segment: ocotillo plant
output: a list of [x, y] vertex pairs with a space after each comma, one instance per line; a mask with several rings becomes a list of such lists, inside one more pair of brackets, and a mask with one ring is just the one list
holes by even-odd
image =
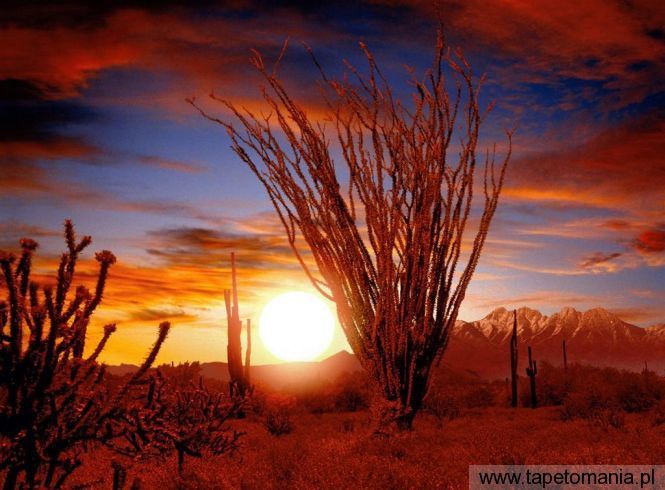
[[252, 389], [249, 382], [251, 347], [251, 324], [249, 320], [247, 322], [247, 343], [245, 361], [245, 366], [243, 366], [241, 339], [242, 323], [240, 319], [237, 289], [235, 254], [231, 252], [231, 264], [232, 286], [232, 290], [224, 290], [224, 295], [227, 317], [227, 350], [228, 368], [230, 377], [229, 386], [231, 396], [236, 396], [243, 397]]
[[[496, 162], [494, 151], [489, 151], [483, 161], [475, 154], [485, 110], [479, 107], [479, 91], [484, 78], [477, 79], [460, 53], [447, 47], [440, 30], [432, 66], [421, 79], [413, 75], [414, 95], [406, 104], [398, 100], [367, 46], [360, 44], [368, 63], [367, 75], [350, 66], [351, 75], [338, 81], [328, 77], [314, 58], [323, 79], [331, 124], [327, 126], [309, 117], [306, 109], [296, 102], [276, 74], [284, 49], [273, 69], [266, 67], [259, 53], [252, 59], [267, 85], [262, 91], [270, 116], [254, 114], [212, 94], [233, 114], [237, 126], [201, 111], [204, 116], [225, 127], [239, 158], [245, 162], [264, 186], [284, 228], [292, 251], [315, 288], [324, 296], [336, 303], [339, 320], [349, 343], [363, 367], [371, 374], [383, 398], [378, 407], [379, 432], [409, 429], [428, 389], [432, 364], [442, 356], [482, 250], [498, 203], [510, 151], [510, 131], [504, 161]], [[330, 148], [330, 129], [338, 143], [345, 167], [341, 172]], [[477, 166], [482, 166], [481, 193], [474, 184]], [[477, 222], [473, 238], [466, 242], [465, 228]], [[312, 269], [305, 255], [310, 253], [319, 273]], [[456, 160], [448, 153], [454, 137], [455, 145]], [[480, 196], [480, 207], [473, 207], [474, 196]], [[462, 242], [472, 244], [462, 255]], [[480, 215], [470, 219], [473, 208]], [[456, 267], [461, 256], [466, 264]]]
[[510, 352], [511, 374], [511, 403], [512, 407], [517, 407], [518, 401], [518, 347], [517, 324], [517, 317], [515, 309], [514, 314], [513, 328], [510, 343]]
[[537, 403], [536, 382], [537, 368], [536, 361], [532, 359], [532, 350], [531, 346], [528, 346], [528, 359], [529, 365], [526, 369], [526, 373], [530, 380], [531, 400], [531, 404], [532, 408], [537, 408]]
[[21, 239], [22, 252], [17, 264], [13, 254], [0, 252], [0, 265], [8, 300], [0, 302], [0, 471], [4, 471], [4, 489], [14, 489], [19, 483], [23, 487], [60, 487], [71, 473], [81, 464], [80, 453], [96, 445], [109, 442], [116, 435], [107, 429], [109, 423], [124, 415], [123, 402], [131, 387], [137, 385], [154, 360], [169, 331], [169, 323], [160, 324], [159, 335], [146, 360], [135, 375], [114, 393], [104, 384], [105, 368], [96, 361], [116, 327], [112, 324], [105, 326], [102, 338], [87, 358], [84, 357], [86, 332], [91, 316], [102, 300], [109, 269], [116, 259], [110, 251], [96, 253], [99, 269], [94, 293], [80, 285], [74, 294], [70, 293], [79, 254], [92, 242], [88, 235], [77, 243], [72, 223], [65, 222], [65, 237], [68, 251], [61, 256], [55, 286], [41, 287], [30, 279], [33, 252], [38, 244], [30, 239]]

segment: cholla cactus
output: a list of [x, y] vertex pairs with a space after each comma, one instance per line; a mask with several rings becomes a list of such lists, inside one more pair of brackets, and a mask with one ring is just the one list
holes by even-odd
[[[510, 132], [505, 160], [497, 162], [493, 151], [481, 162], [476, 153], [480, 127], [486, 113], [479, 105], [479, 91], [483, 79], [477, 80], [463, 56], [447, 47], [440, 31], [431, 70], [421, 79], [412, 77], [416, 91], [408, 107], [398, 100], [367, 46], [360, 44], [368, 62], [368, 75], [350, 67], [351, 75], [335, 81], [321, 71], [329, 109], [330, 127], [313, 120], [277, 77], [278, 62], [271, 70], [257, 52], [252, 62], [267, 82], [263, 92], [269, 116], [244, 110], [227, 100], [219, 99], [232, 114], [237, 125], [211, 116], [200, 109], [203, 115], [225, 127], [235, 152], [263, 184], [284, 227], [290, 246], [309, 279], [322, 295], [336, 303], [339, 320], [348, 341], [363, 367], [371, 374], [383, 396], [379, 429], [409, 429], [428, 389], [431, 367], [445, 350], [467, 288], [478, 263], [499, 198], [510, 153]], [[330, 129], [341, 150], [344, 169], [335, 161], [330, 147]], [[478, 220], [470, 218], [475, 196], [480, 196]], [[484, 182], [476, 183], [477, 166], [483, 165]], [[468, 236], [469, 247], [464, 253], [462, 244]], [[318, 271], [311, 268], [310, 253]], [[473, 236], [465, 235], [474, 224]], [[452, 151], [453, 138], [460, 143]]]
[[61, 256], [55, 287], [41, 287], [30, 279], [32, 255], [38, 244], [28, 239], [21, 240], [22, 252], [17, 264], [14, 254], [0, 252], [0, 265], [8, 300], [0, 303], [0, 469], [5, 471], [5, 489], [13, 489], [22, 477], [27, 487], [59, 487], [80, 464], [79, 454], [96, 443], [106, 442], [115, 435], [104, 429], [104, 424], [123, 413], [122, 403], [131, 386], [136, 385], [154, 360], [169, 331], [169, 323], [160, 324], [159, 335], [148, 356], [138, 372], [114, 394], [104, 383], [105, 368], [96, 361], [116, 327], [112, 324], [105, 326], [102, 338], [86, 359], [84, 355], [87, 328], [92, 315], [102, 300], [109, 269], [117, 259], [110, 251], [96, 253], [99, 271], [94, 292], [80, 286], [70, 295], [78, 256], [92, 241], [88, 235], [77, 242], [72, 222], [65, 221], [65, 237], [68, 251]]
[[180, 386], [177, 380], [165, 378], [159, 370], [150, 378], [148, 395], [144, 404], [129, 409], [120, 425], [113, 429], [123, 436], [114, 441], [113, 449], [130, 457], [139, 457], [143, 459], [165, 457], [175, 452], [177, 456], [179, 473], [183, 472], [185, 456], [202, 457], [206, 453], [216, 455], [235, 450], [239, 439], [244, 434], [233, 429], [225, 423], [241, 409], [244, 401], [237, 397], [226, 397], [219, 393], [210, 392], [201, 382], [198, 387], [192, 383], [187, 387]]

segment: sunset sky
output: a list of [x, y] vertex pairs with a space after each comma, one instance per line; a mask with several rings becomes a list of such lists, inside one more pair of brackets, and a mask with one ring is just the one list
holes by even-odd
[[[479, 319], [498, 306], [529, 306], [548, 314], [568, 305], [582, 310], [601, 305], [637, 326], [665, 322], [665, 9], [661, 1], [443, 1], [436, 10], [429, 1], [392, 0], [325, 2], [236, 0], [223, 4], [201, 1], [182, 8], [175, 2], [94, 2], [9, 2], [0, 14], [0, 232], [0, 249], [17, 249], [17, 240], [25, 235], [39, 241], [38, 272], [52, 271], [64, 245], [61, 236], [63, 220], [71, 217], [79, 234], [93, 235], [93, 250], [110, 249], [118, 256], [104, 303], [97, 313], [91, 337], [95, 339], [103, 322], [119, 323], [103, 359], [114, 364], [140, 361], [163, 319], [175, 325], [158, 361], [225, 360], [225, 316], [222, 290], [230, 285], [229, 252], [238, 254], [242, 317], [256, 319], [264, 303], [280, 292], [312, 289], [294, 259], [262, 186], [230, 149], [230, 141], [221, 127], [203, 119], [184, 99], [193, 96], [221, 118], [229, 115], [206, 99], [212, 91], [252, 109], [261, 109], [259, 78], [249, 64], [250, 50], [256, 47], [268, 61], [276, 57], [286, 37], [291, 43], [279, 73], [313, 118], [324, 116], [316, 86], [317, 74], [300, 42], [309, 44], [330, 74], [342, 75], [344, 59], [362, 68], [359, 40], [366, 42], [404, 99], [409, 93], [405, 63], [421, 72], [431, 60], [437, 14], [443, 19], [449, 44], [461, 47], [477, 73], [488, 73], [482, 101], [498, 103], [484, 129], [482, 147], [503, 139], [503, 129], [515, 126], [514, 154], [490, 236], [460, 317], [466, 320]], [[254, 361], [262, 364], [276, 360], [257, 342]], [[343, 333], [339, 332], [324, 357], [344, 347]], [[80, 269], [89, 277], [94, 270], [92, 249]]]

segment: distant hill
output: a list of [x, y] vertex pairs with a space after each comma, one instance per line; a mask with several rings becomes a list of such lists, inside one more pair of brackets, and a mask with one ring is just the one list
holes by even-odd
[[[354, 355], [345, 351], [341, 351], [319, 362], [298, 362], [252, 366], [251, 373], [253, 382], [270, 386], [274, 388], [280, 388], [292, 385], [304, 385], [329, 381], [333, 381], [343, 373], [359, 371], [361, 369], [360, 364]], [[221, 362], [201, 363], [201, 375], [207, 378], [225, 381], [229, 380], [227, 363]], [[120, 366], [109, 366], [108, 369], [111, 374], [122, 375], [136, 371], [138, 366], [124, 364]]]
[[[640, 371], [647, 361], [649, 368], [661, 373], [665, 368], [665, 323], [643, 328], [622, 321], [618, 316], [602, 308], [596, 308], [583, 312], [567, 307], [549, 317], [536, 310], [524, 307], [517, 310], [518, 332], [519, 370], [522, 375], [527, 362], [527, 346], [531, 344], [535, 360], [562, 365], [562, 341], [566, 340], [568, 361], [601, 366], [609, 366]], [[443, 368], [490, 378], [502, 378], [509, 375], [509, 343], [513, 322], [513, 312], [502, 308], [497, 308], [481, 320], [470, 322], [458, 321], [443, 358]], [[334, 381], [341, 373], [359, 371], [361, 367], [355, 356], [345, 351], [340, 352], [319, 362], [302, 362], [252, 366], [252, 377], [255, 382], [278, 388], [290, 385], [303, 385], [324, 381]], [[227, 364], [222, 362], [202, 363], [202, 376], [228, 382]], [[125, 365], [108, 367], [110, 373], [123, 375], [136, 370], [137, 366]]]

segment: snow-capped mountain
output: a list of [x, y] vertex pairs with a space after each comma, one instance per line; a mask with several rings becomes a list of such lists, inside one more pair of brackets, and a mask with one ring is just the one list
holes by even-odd
[[[612, 313], [602, 308], [596, 308], [583, 312], [567, 307], [548, 317], [538, 311], [524, 307], [517, 310], [518, 341], [520, 360], [520, 365], [524, 366], [528, 345], [532, 346], [534, 357], [539, 360], [545, 360], [553, 364], [562, 364], [562, 342], [566, 340], [568, 363], [576, 362], [632, 369], [642, 369], [646, 360], [651, 368], [661, 371], [665, 368], [665, 324], [642, 328], [625, 322]], [[486, 376], [506, 376], [509, 372], [509, 342], [513, 326], [513, 311], [497, 308], [481, 320], [470, 322], [458, 321], [443, 359], [447, 363], [456, 367], [462, 367]]]

